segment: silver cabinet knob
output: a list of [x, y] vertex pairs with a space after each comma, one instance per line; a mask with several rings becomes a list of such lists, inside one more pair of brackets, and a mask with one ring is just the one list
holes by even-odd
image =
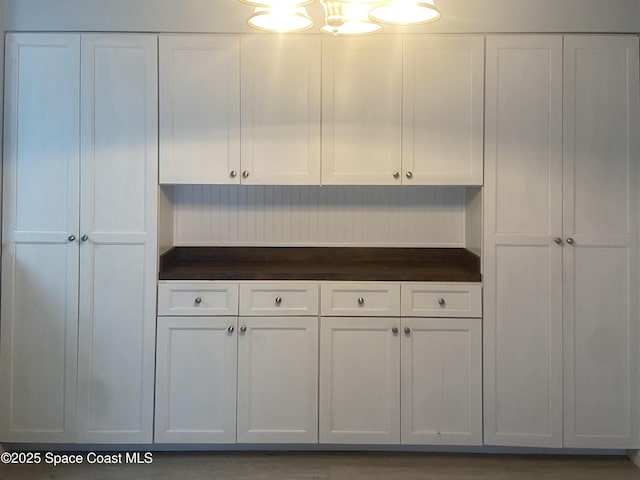
[[396, 179], [398, 179], [400, 177], [400, 173], [398, 171], [394, 171], [393, 173], [393, 177]]
[[230, 334], [234, 332], [235, 328], [233, 326], [229, 326], [227, 330]]
[[446, 302], [444, 298], [439, 298], [438, 300], [438, 304], [441, 306], [445, 306]]
[[406, 176], [408, 179], [412, 179], [413, 177], [413, 173], [410, 171], [408, 171], [406, 172]]
[[89, 238], [86, 234], [82, 236], [81, 239], [84, 242], [88, 241]]
[[567, 238], [566, 243], [570, 245], [574, 245], [575, 242], [573, 238]]
[[562, 238], [558, 237], [556, 237], [555, 239], [554, 237], [554, 241], [557, 245], [561, 245], [563, 242]]
[[404, 329], [404, 333], [407, 335], [409, 335], [411, 333], [411, 329], [409, 327], [405, 327]]
[[278, 307], [279, 306], [282, 304], [282, 298], [278, 296], [277, 298], [276, 296], [275, 303]]
[[202, 302], [202, 301], [201, 297], [196, 297], [194, 301], [194, 302], [196, 305], [200, 305]]
[[359, 297], [357, 301], [360, 306], [364, 305], [365, 301], [366, 300], [362, 297]]
[[247, 170], [243, 171], [242, 176], [244, 178], [248, 178], [249, 174], [249, 171], [245, 171]]
[[240, 331], [243, 335], [247, 330], [247, 327], [244, 325], [240, 327]]
[[230, 177], [232, 178], [236, 178], [237, 176], [237, 171], [233, 170], [230, 173]]
[[397, 335], [399, 332], [399, 328], [397, 327], [393, 327], [392, 329], [392, 333], [395, 335]]
[[74, 235], [69, 235], [68, 240], [70, 242], [74, 242], [76, 240], [76, 236]]

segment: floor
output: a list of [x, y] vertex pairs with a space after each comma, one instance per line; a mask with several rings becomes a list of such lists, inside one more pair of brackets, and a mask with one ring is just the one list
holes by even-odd
[[590, 480], [594, 479], [613, 480], [640, 479], [640, 470], [626, 457], [531, 456], [465, 455], [455, 454], [317, 453], [154, 453], [151, 464], [87, 465], [87, 453], [82, 453], [83, 465], [48, 465], [43, 462], [39, 465], [0, 465], [0, 480], [48, 480], [53, 479], [76, 480], [117, 480], [122, 479], [151, 480], [201, 480], [361, 480], [433, 480]]

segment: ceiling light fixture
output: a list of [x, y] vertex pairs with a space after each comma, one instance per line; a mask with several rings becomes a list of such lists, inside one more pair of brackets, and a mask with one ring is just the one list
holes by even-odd
[[[382, 23], [397, 25], [411, 25], [428, 23], [440, 19], [440, 13], [436, 7], [433, 0], [320, 0], [325, 12], [325, 24], [320, 31], [335, 35], [357, 35], [374, 33], [382, 30]], [[314, 0], [239, 0], [245, 3], [256, 7], [254, 14], [247, 22], [251, 27], [262, 31], [277, 32], [294, 32], [310, 29], [313, 23], [306, 10], [305, 6], [311, 4]]]

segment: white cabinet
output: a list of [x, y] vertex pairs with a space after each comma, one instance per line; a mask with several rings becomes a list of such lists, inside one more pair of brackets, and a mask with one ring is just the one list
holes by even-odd
[[79, 236], [79, 122], [80, 38], [76, 35], [10, 35], [6, 37], [5, 118], [3, 190], [2, 311], [0, 328], [0, 440], [4, 442], [73, 442], [75, 438], [78, 312], [78, 276], [79, 260], [78, 243], [69, 241], [69, 235]]
[[563, 255], [564, 395], [564, 444], [568, 447], [638, 448], [640, 444], [638, 428], [640, 405], [639, 391], [638, 320], [638, 179], [640, 116], [638, 56], [638, 36], [601, 37], [567, 36], [564, 45], [563, 236], [566, 242]]
[[250, 185], [318, 185], [320, 180], [320, 39], [312, 36], [294, 36], [283, 38], [270, 38], [258, 35], [241, 37], [242, 154], [242, 183]]
[[401, 438], [403, 444], [415, 444], [482, 445], [482, 331], [480, 318], [402, 318], [401, 366]]
[[150, 442], [152, 433], [155, 323], [157, 129], [156, 38], [142, 35], [8, 35], [5, 163], [5, 209], [3, 266], [2, 377], [2, 440], [40, 442]]
[[312, 185], [320, 184], [320, 39], [309, 37], [266, 38], [262, 36], [212, 35], [161, 35], [159, 45], [160, 77], [160, 183], [177, 184]]
[[191, 316], [179, 317], [158, 317], [155, 424], [155, 443], [235, 443], [236, 437], [237, 338], [237, 317], [195, 317]]
[[399, 335], [400, 319], [383, 317], [322, 317], [321, 321], [320, 348], [320, 410], [319, 414], [320, 430], [319, 443], [400, 444], [400, 342]]
[[238, 356], [237, 441], [241, 443], [318, 443], [318, 321], [317, 317], [276, 316], [272, 317], [239, 317]]
[[177, 281], [162, 281], [158, 285], [157, 354], [156, 381], [155, 429], [154, 439], [155, 443], [236, 443], [237, 358], [238, 285], [232, 283], [201, 281], [197, 282]]
[[245, 282], [241, 283], [165, 281], [159, 283], [155, 429], [155, 441], [161, 443], [289, 443], [318, 443], [318, 285], [294, 282]]
[[636, 448], [638, 441], [637, 325], [638, 307], [634, 299], [637, 290], [637, 212], [638, 50], [638, 37], [565, 37], [564, 53], [560, 36], [494, 37], [487, 42], [487, 77], [485, 227], [485, 439], [487, 444], [553, 447]]
[[402, 37], [376, 38], [323, 38], [322, 106], [322, 184], [370, 184], [387, 185], [400, 184], [402, 131]]
[[482, 185], [483, 181], [484, 38], [480, 36], [392, 36], [388, 38], [323, 39], [323, 184], [428, 185]]
[[408, 36], [403, 39], [403, 79], [402, 182], [407, 185], [483, 185], [484, 77], [484, 36]]
[[[446, 298], [454, 304], [461, 292], [466, 292], [466, 297], [480, 298], [480, 285], [404, 284], [380, 284], [378, 292], [396, 286], [395, 295], [389, 295], [386, 306], [378, 299], [375, 310], [388, 311], [399, 309], [402, 296], [402, 319], [397, 311], [396, 316], [366, 316], [367, 301], [376, 284], [322, 284], [320, 343], [320, 443], [390, 444], [433, 444], [482, 445], [482, 387], [481, 318], [425, 318], [416, 307], [416, 301], [404, 302], [405, 297]], [[334, 316], [336, 301], [331, 302], [336, 293], [349, 292], [353, 298], [345, 304], [353, 304], [351, 317]], [[482, 311], [474, 308], [466, 310], [470, 316], [480, 317]], [[434, 299], [435, 308], [446, 310], [446, 306]], [[455, 312], [449, 311], [445, 316], [454, 316]]]
[[197, 183], [202, 184], [240, 184], [240, 64], [240, 39], [236, 36], [212, 35], [161, 35], [159, 39], [159, 122], [160, 145], [159, 176], [161, 184]]

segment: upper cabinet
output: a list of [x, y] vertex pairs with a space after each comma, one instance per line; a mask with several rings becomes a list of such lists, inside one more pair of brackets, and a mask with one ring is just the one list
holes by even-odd
[[213, 35], [160, 36], [160, 183], [179, 184], [284, 184], [289, 185], [320, 184], [320, 39], [301, 37], [274, 38]]
[[484, 40], [482, 36], [392, 36], [357, 38], [335, 38], [304, 35], [280, 37], [256, 35], [161, 35], [160, 40], [160, 184], [333, 185], [483, 185]]
[[258, 185], [284, 184], [289, 185], [318, 185], [320, 177], [320, 39], [316, 37], [300, 36], [276, 38], [255, 35], [241, 38], [242, 154], [242, 183]]
[[403, 49], [403, 129], [402, 162], [403, 184], [465, 185], [483, 185], [484, 38], [480, 36], [448, 37], [418, 37], [405, 38]]
[[402, 39], [398, 37], [350, 38], [325, 38], [323, 45], [323, 166], [322, 184], [366, 184], [387, 185], [400, 184], [402, 123]]
[[161, 36], [159, 40], [159, 93], [160, 163], [160, 183], [239, 184], [240, 156], [240, 73], [239, 56], [240, 44], [238, 36]]

